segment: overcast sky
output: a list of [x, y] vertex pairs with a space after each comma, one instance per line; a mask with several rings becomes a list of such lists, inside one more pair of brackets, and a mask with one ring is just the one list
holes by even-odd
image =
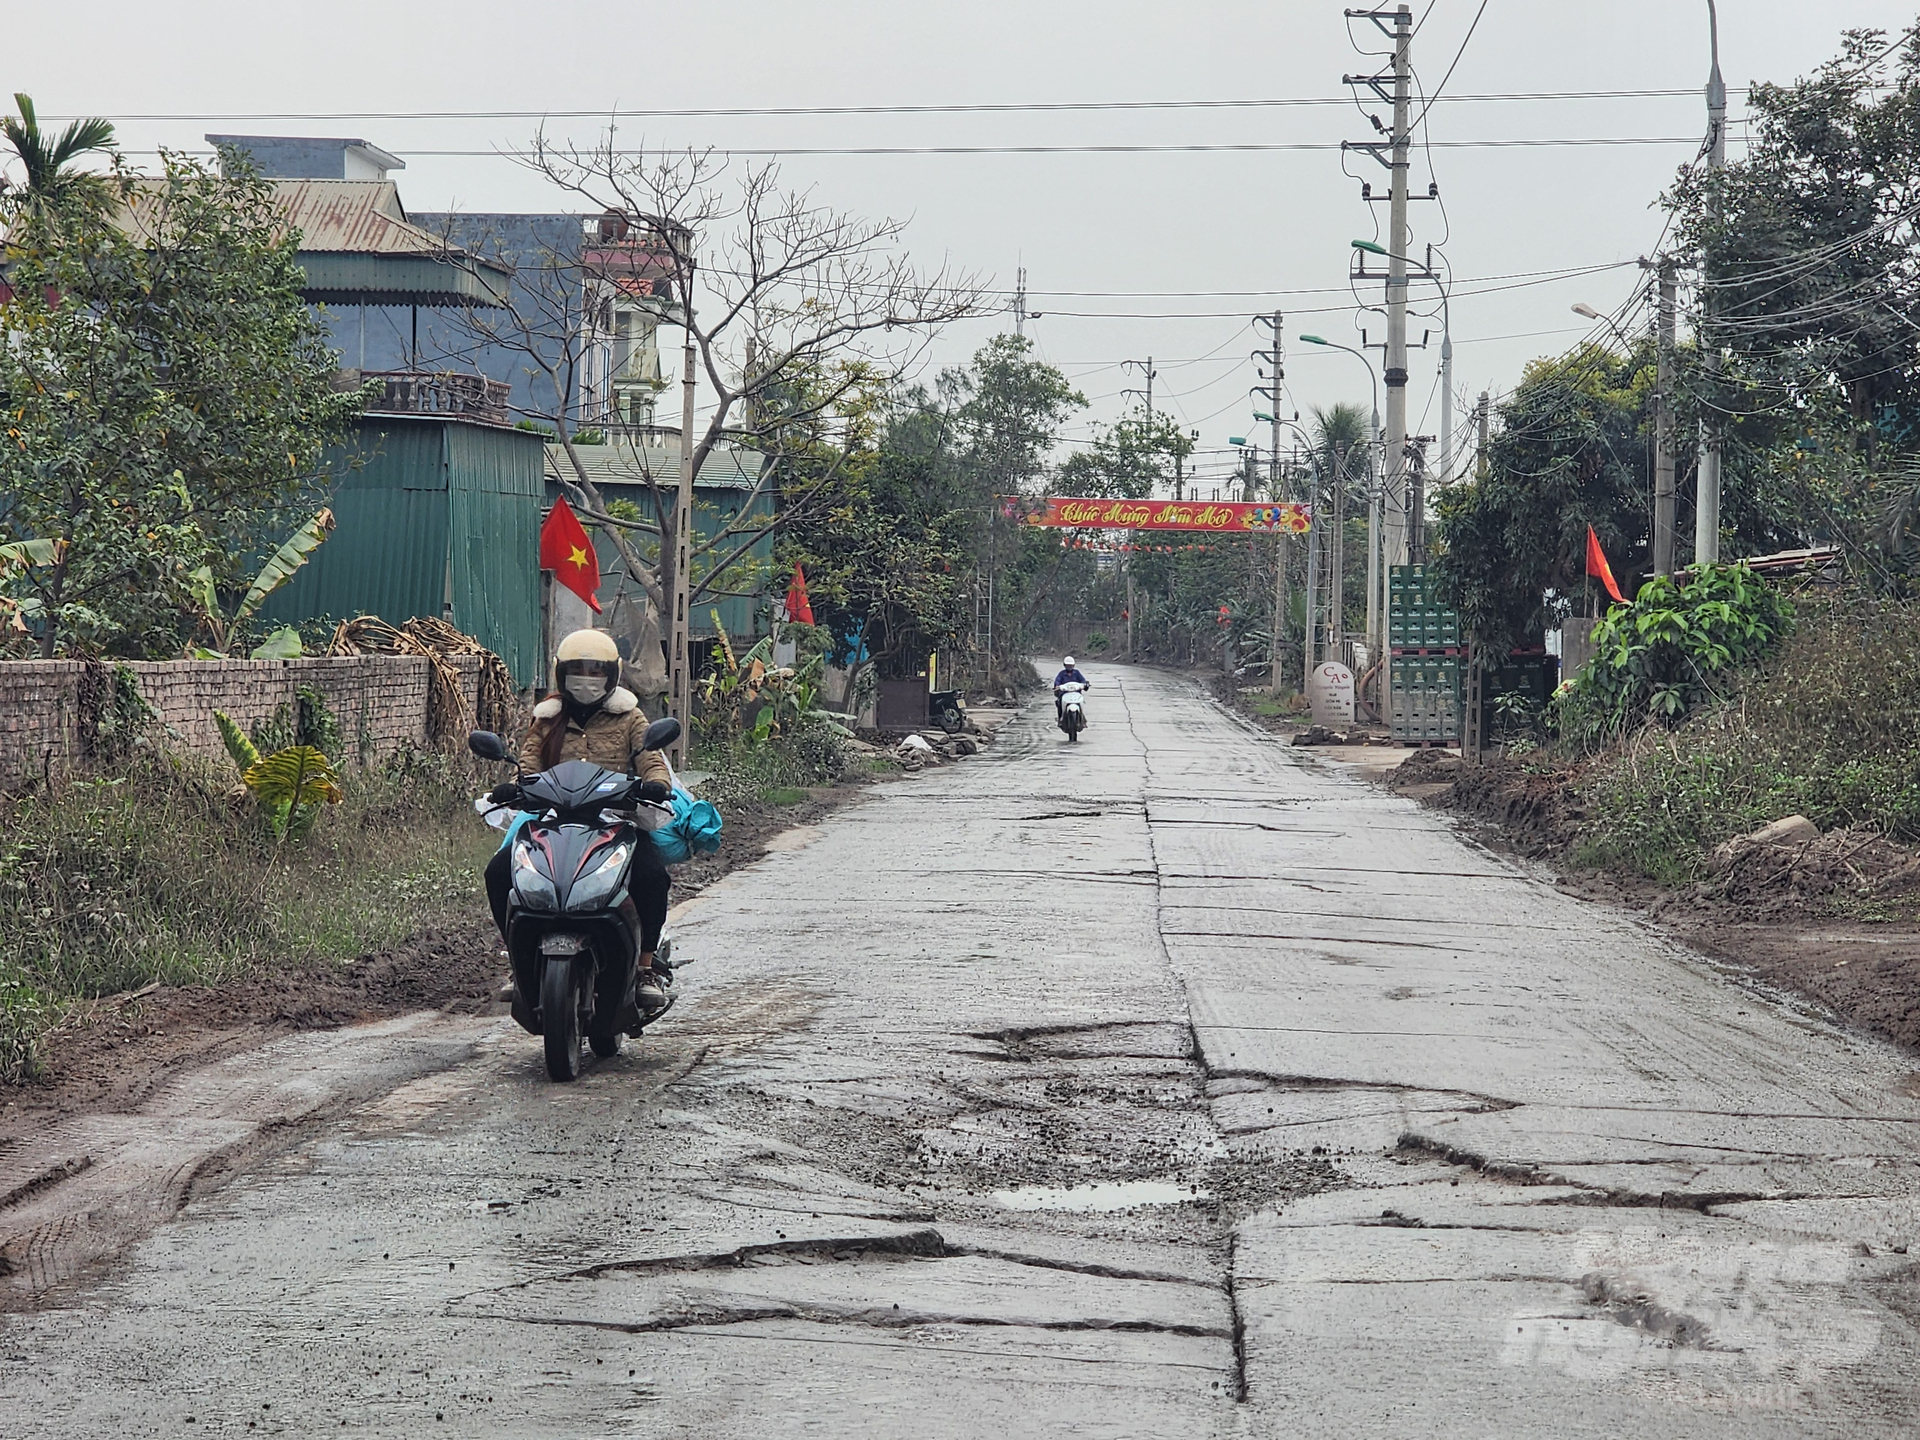
[[[328, 6], [97, 1], [11, 9], [4, 88], [30, 92], [44, 113], [114, 116], [129, 150], [199, 145], [205, 130], [361, 136], [408, 159], [401, 194], [411, 210], [571, 208], [507, 160], [430, 154], [524, 144], [536, 122], [514, 119], [250, 120], [244, 114], [1056, 102], [1310, 99], [1344, 96], [1341, 76], [1381, 68], [1380, 39], [1334, 0], [885, 3], [862, 1], [664, 5], [336, 2]], [[784, 174], [839, 209], [908, 218], [915, 257], [980, 271], [1009, 291], [1023, 262], [1039, 318], [1028, 331], [1094, 402], [1072, 434], [1117, 416], [1140, 377], [1119, 362], [1154, 357], [1156, 404], [1199, 432], [1217, 470], [1229, 435], [1264, 436], [1251, 419], [1251, 312], [1284, 309], [1289, 412], [1369, 395], [1358, 360], [1298, 343], [1303, 331], [1354, 345], [1383, 338], [1382, 317], [1361, 314], [1346, 287], [1350, 239], [1377, 235], [1386, 209], [1362, 201], [1361, 178], [1384, 190], [1384, 170], [1333, 149], [1247, 153], [789, 157]], [[1632, 264], [1526, 286], [1474, 279], [1631, 262], [1660, 237], [1655, 197], [1703, 132], [1708, 46], [1706, 0], [1490, 0], [1463, 52], [1480, 0], [1416, 0], [1415, 70], [1430, 91], [1458, 58], [1426, 131], [1444, 205], [1414, 205], [1415, 244], [1443, 243], [1455, 277], [1456, 395], [1509, 388], [1527, 359], [1565, 349], [1586, 330], [1570, 305], [1620, 306], [1639, 282]], [[1316, 144], [1371, 136], [1360, 109], [1337, 105], [1221, 109], [628, 121], [634, 141], [761, 148], [895, 145]], [[1722, 64], [1738, 119], [1747, 80], [1795, 78], [1834, 52], [1842, 29], [1910, 24], [1915, 0], [1720, 0]], [[1438, 427], [1438, 325], [1411, 365], [1411, 411], [1418, 430]], [[1445, 148], [1451, 141], [1692, 136], [1678, 143], [1588, 147]], [[940, 341], [936, 361], [957, 361], [1011, 320], [958, 324]], [[1488, 95], [1668, 89], [1687, 95], [1569, 101], [1473, 100]], [[590, 140], [592, 120], [551, 125]], [[1430, 156], [1421, 153], [1413, 180], [1424, 191]]]

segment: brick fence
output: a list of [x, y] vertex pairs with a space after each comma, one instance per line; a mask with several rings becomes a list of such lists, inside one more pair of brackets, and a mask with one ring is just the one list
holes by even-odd
[[[339, 722], [347, 761], [383, 757], [405, 746], [428, 746], [429, 661], [419, 656], [376, 655], [351, 657], [314, 657], [282, 661], [220, 660], [125, 663], [168, 733], [169, 745], [216, 759], [226, 753], [212, 712], [222, 710], [245, 729], [269, 719], [305, 685], [320, 693]], [[88, 749], [83, 730], [88, 692], [111, 678], [111, 669], [77, 661], [0, 661], [0, 790], [16, 789], [67, 768]], [[455, 656], [449, 660], [459, 677], [470, 726], [480, 666], [477, 657]]]

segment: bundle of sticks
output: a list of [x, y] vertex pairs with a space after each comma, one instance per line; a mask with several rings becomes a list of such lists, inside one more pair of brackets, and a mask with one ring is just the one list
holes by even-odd
[[[429, 660], [428, 733], [435, 744], [453, 744], [462, 739], [470, 718], [481, 728], [507, 735], [513, 728], [520, 708], [511, 674], [499, 656], [447, 622], [433, 617], [416, 617], [397, 627], [374, 616], [362, 616], [340, 623], [329, 644], [328, 655], [404, 654], [421, 656]], [[472, 710], [468, 710], [458, 670], [450, 663], [451, 657], [468, 655], [479, 657], [477, 692]]]

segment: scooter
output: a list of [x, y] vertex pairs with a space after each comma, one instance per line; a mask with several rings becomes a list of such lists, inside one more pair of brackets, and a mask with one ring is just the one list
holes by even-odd
[[1085, 729], [1084, 694], [1087, 687], [1079, 682], [1068, 682], [1056, 688], [1060, 701], [1059, 727], [1067, 736], [1069, 743], [1077, 743], [1079, 733]]
[[[610, 1057], [668, 1011], [676, 998], [669, 969], [656, 964], [668, 1003], [643, 1011], [636, 996], [641, 923], [628, 887], [636, 848], [654, 843], [647, 833], [672, 822], [673, 805], [640, 799], [642, 780], [577, 759], [497, 788], [485, 803], [490, 823], [503, 823], [511, 850], [507, 940], [514, 978], [513, 1017], [528, 1033], [543, 1036], [548, 1076], [557, 1081], [570, 1081], [580, 1074], [582, 1037], [597, 1057]], [[483, 759], [506, 762], [510, 755], [498, 734], [474, 730], [467, 741], [472, 752]], [[673, 743], [682, 731], [678, 720], [667, 716], [648, 727], [643, 748], [655, 752]]]

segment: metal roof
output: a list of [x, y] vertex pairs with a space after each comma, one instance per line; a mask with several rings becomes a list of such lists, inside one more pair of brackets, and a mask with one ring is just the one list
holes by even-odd
[[[677, 447], [639, 443], [612, 435], [606, 444], [574, 446], [588, 475], [596, 486], [613, 485], [629, 486], [646, 485], [650, 475], [655, 483], [670, 487], [678, 482], [680, 459]], [[755, 486], [766, 462], [764, 455], [733, 447], [717, 447], [709, 453], [695, 480], [700, 488], [751, 490]], [[550, 442], [546, 447], [546, 472], [556, 481], [574, 473], [563, 446]]]
[[[300, 231], [298, 258], [308, 277], [302, 296], [316, 302], [382, 305], [495, 305], [504, 303], [512, 273], [504, 266], [454, 245], [409, 220], [392, 180], [293, 179], [272, 181], [274, 203], [287, 225]], [[146, 201], [161, 191], [165, 181], [148, 178], [137, 182], [127, 223], [131, 233], [143, 231]]]

